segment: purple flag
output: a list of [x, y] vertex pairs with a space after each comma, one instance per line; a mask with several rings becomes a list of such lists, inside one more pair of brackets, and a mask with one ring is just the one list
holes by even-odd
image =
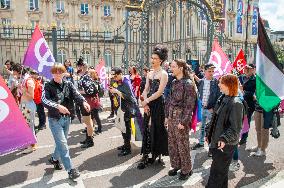
[[42, 34], [38, 26], [37, 25], [32, 35], [32, 38], [30, 42], [24, 58], [23, 65], [31, 67], [33, 69], [41, 75], [47, 78], [48, 79], [52, 79], [52, 75], [50, 71], [55, 62], [55, 60], [52, 53], [49, 48], [47, 43]]

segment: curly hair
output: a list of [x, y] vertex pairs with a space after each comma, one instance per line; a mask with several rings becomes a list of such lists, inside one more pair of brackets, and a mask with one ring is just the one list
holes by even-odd
[[162, 61], [163, 62], [167, 60], [168, 56], [168, 51], [167, 47], [164, 46], [160, 44], [159, 44], [155, 46], [152, 53], [153, 54], [159, 55], [158, 56]]

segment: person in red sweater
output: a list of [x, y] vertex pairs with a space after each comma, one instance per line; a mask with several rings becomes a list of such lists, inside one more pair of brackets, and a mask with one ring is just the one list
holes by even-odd
[[130, 76], [130, 78], [132, 86], [133, 92], [138, 102], [138, 100], [141, 94], [140, 91], [140, 87], [142, 79], [137, 70], [134, 66], [133, 66], [129, 68]]

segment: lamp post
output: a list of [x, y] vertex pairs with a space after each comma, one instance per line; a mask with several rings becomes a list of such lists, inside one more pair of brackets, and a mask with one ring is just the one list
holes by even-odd
[[248, 0], [247, 4], [247, 8], [246, 21], [246, 31], [245, 46], [245, 58], [247, 62], [248, 47], [248, 27], [249, 23], [248, 25], [249, 18], [249, 14], [250, 4], [250, 0]]

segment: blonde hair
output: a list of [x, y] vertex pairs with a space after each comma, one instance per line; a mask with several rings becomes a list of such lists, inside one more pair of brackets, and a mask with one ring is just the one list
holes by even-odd
[[53, 67], [51, 69], [51, 73], [54, 74], [59, 73], [63, 73], [67, 72], [65, 66], [61, 64], [57, 64], [53, 65]]

